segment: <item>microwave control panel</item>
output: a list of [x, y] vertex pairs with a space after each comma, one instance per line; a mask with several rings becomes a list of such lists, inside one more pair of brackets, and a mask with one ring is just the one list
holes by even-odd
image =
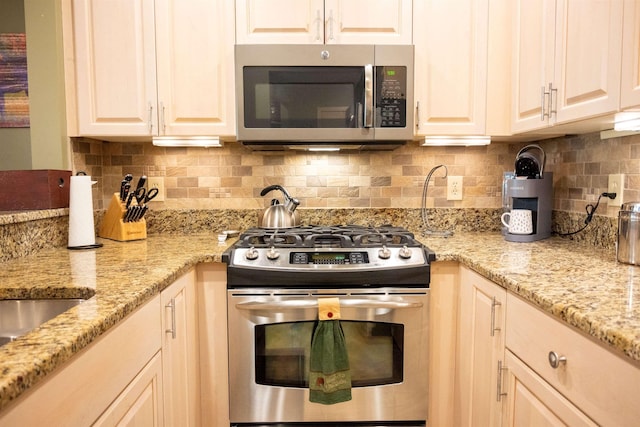
[[407, 118], [406, 114], [407, 69], [403, 66], [376, 66], [376, 127], [406, 127]]

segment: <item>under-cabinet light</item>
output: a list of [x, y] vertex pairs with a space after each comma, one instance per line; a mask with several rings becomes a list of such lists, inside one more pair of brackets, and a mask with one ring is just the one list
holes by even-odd
[[640, 112], [633, 111], [631, 112], [624, 112], [616, 113], [614, 117], [614, 131], [640, 131]]
[[153, 137], [152, 141], [154, 146], [169, 147], [222, 147], [222, 143], [218, 137]]
[[474, 146], [489, 145], [491, 141], [491, 137], [487, 136], [426, 136], [420, 146]]
[[338, 147], [322, 147], [314, 148], [310, 147], [312, 148], [307, 148], [307, 151], [316, 152], [335, 152], [340, 151], [340, 148]]

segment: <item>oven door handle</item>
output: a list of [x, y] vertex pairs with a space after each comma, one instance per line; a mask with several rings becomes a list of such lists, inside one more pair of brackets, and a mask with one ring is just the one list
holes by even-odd
[[[301, 300], [288, 300], [268, 302], [258, 301], [250, 301], [236, 304], [236, 308], [242, 310], [290, 310], [316, 308], [318, 307], [317, 301], [313, 300], [299, 299]], [[395, 309], [418, 308], [423, 306], [423, 302], [395, 301], [381, 301], [361, 299], [347, 299], [345, 300], [340, 300], [340, 306], [359, 309]]]

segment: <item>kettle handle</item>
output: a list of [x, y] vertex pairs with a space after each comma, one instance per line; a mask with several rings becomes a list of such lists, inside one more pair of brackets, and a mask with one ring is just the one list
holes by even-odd
[[279, 190], [283, 192], [285, 196], [289, 197], [286, 191], [282, 186], [278, 185], [272, 185], [265, 188], [261, 191], [260, 196], [264, 196], [271, 191], [275, 190]]

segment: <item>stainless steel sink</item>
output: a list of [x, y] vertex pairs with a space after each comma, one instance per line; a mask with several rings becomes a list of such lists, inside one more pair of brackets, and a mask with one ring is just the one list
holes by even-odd
[[86, 300], [84, 299], [18, 299], [14, 300], [0, 300], [0, 345], [3, 345], [32, 330], [51, 319]]

